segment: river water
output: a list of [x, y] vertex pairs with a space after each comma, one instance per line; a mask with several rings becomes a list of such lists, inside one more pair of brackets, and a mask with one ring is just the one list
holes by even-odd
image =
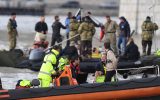
[[[35, 34], [34, 29], [35, 23], [41, 19], [37, 16], [17, 16], [17, 20], [19, 36], [17, 40], [17, 48], [23, 49], [23, 50], [30, 47], [32, 45], [34, 38]], [[31, 80], [37, 78], [37, 76], [38, 72], [35, 72], [28, 69], [23, 69], [11, 68], [3, 66], [4, 67], [0, 67], [0, 77], [2, 81], [3, 88], [6, 89], [14, 89], [15, 87], [16, 82], [20, 79], [26, 79]], [[8, 50], [8, 41], [7, 30], [6, 26], [9, 18], [9, 16], [0, 16], [0, 50]], [[54, 17], [52, 16], [46, 16], [46, 23], [48, 24], [49, 32], [47, 36], [48, 41], [50, 42], [51, 38], [51, 34], [52, 32], [51, 27], [53, 20]], [[96, 33], [93, 40], [93, 46], [97, 46], [95, 47], [101, 46], [104, 44], [98, 40], [99, 38], [100, 29], [96, 28]], [[139, 47], [141, 52], [141, 40], [140, 35], [134, 35], [135, 42]], [[159, 48], [160, 45], [158, 45], [159, 41], [159, 37], [155, 37], [154, 41], [153, 42], [153, 46], [152, 51], [155, 51], [155, 48]], [[103, 23], [105, 22], [105, 17], [101, 17], [99, 16], [95, 18]], [[60, 16], [61, 21], [64, 25], [65, 16]], [[117, 21], [118, 24], [119, 22], [119, 21], [117, 17], [112, 17], [113, 20]], [[62, 30], [61, 33], [64, 37], [65, 35], [65, 30]], [[92, 75], [90, 75], [89, 80], [90, 81], [92, 81]]]

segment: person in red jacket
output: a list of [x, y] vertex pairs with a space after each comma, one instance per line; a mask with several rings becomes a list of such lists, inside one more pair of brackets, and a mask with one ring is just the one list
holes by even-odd
[[78, 57], [74, 56], [76, 57], [72, 57], [70, 61], [70, 66], [72, 74], [72, 77], [76, 79], [78, 74], [80, 73], [80, 70], [79, 65], [80, 61]]

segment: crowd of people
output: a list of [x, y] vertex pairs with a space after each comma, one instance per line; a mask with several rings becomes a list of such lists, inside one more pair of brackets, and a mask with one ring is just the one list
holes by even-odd
[[[53, 31], [51, 39], [51, 46], [52, 48], [49, 53], [47, 53], [45, 57], [39, 73], [38, 77], [41, 82], [41, 86], [44, 87], [48, 87], [52, 81], [52, 75], [55, 74], [59, 74], [59, 64], [63, 62], [63, 60], [59, 60], [64, 57], [64, 56], [68, 58], [68, 63], [67, 62], [61, 65], [61, 67], [69, 63], [72, 72], [73, 78], [77, 79], [76, 78], [77, 74], [82, 73], [78, 67], [79, 63], [79, 56], [82, 58], [91, 58], [92, 56], [92, 47], [93, 37], [96, 32], [95, 26], [96, 27], [100, 27], [104, 33], [104, 50], [102, 50], [101, 59], [101, 63], [97, 66], [102, 66], [97, 68], [95, 75], [97, 77], [102, 75], [106, 76], [104, 78], [104, 82], [107, 82], [112, 80], [110, 79], [114, 76], [116, 67], [117, 65], [117, 61], [118, 61], [116, 57], [119, 56], [119, 60], [138, 60], [140, 56], [140, 54], [138, 50], [138, 46], [135, 44], [133, 39], [131, 36], [131, 31], [129, 23], [125, 17], [119, 17], [120, 21], [119, 26], [116, 21], [112, 20], [110, 16], [106, 15], [106, 22], [104, 25], [100, 23], [98, 25], [91, 17], [91, 12], [89, 12], [83, 17], [77, 16], [73, 16], [71, 12], [68, 12], [68, 15], [65, 21], [65, 25], [62, 24], [58, 15], [57, 14], [54, 18], [55, 20], [52, 25], [52, 29]], [[143, 55], [150, 55], [151, 53], [152, 39], [153, 39], [154, 31], [158, 30], [158, 28], [157, 24], [152, 22], [150, 17], [148, 15], [143, 23], [141, 29], [142, 27], [142, 41]], [[41, 16], [40, 21], [36, 23], [35, 28], [36, 33], [34, 43], [37, 47], [37, 44], [41, 47], [47, 48], [48, 44], [49, 44], [46, 39], [46, 37], [48, 33], [48, 27], [46, 22], [45, 21], [45, 16]], [[16, 46], [16, 38], [18, 35], [17, 29], [17, 24], [15, 19], [16, 17], [16, 13], [12, 13], [7, 26], [8, 27], [8, 31], [10, 44], [10, 51], [12, 51]], [[64, 49], [62, 49], [62, 43], [60, 42], [64, 41], [64, 40], [60, 32], [61, 28], [66, 29], [66, 35], [67, 41], [66, 45]], [[148, 44], [148, 49], [146, 53], [146, 48]], [[58, 46], [54, 44], [57, 42]], [[61, 68], [64, 70], [66, 69]]]

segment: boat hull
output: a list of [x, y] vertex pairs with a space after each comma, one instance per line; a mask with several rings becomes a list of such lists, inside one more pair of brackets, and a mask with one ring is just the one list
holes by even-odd
[[8, 90], [9, 99], [15, 99], [34, 100], [61, 100], [65, 99], [70, 100], [77, 99], [75, 100], [85, 99], [96, 100], [119, 99], [127, 99], [142, 98], [155, 97], [155, 96], [159, 98], [160, 96], [160, 77], [157, 76], [157, 77], [142, 79], [129, 80], [117, 82], [113, 83], [113, 82], [102, 83], [84, 84], [77, 85], [73, 86], [62, 86], [58, 87], [40, 88], [21, 89]]
[[155, 87], [143, 88], [136, 89], [122, 90], [118, 91], [102, 92], [93, 93], [77, 94], [66, 95], [60, 96], [51, 96], [47, 97], [37, 98], [21, 99], [24, 100], [83, 100], [81, 99], [90, 100], [112, 100], [119, 99], [117, 100], [122, 99], [131, 99], [136, 98], [134, 99], [138, 98], [149, 97], [159, 96], [160, 99], [160, 85], [159, 87]]

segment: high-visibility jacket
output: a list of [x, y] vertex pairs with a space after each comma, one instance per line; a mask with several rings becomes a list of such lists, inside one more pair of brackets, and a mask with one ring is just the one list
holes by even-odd
[[[96, 82], [96, 83], [100, 83], [104, 82], [106, 75], [105, 77], [107, 70], [105, 69], [107, 68], [103, 66], [105, 74], [104, 72], [104, 75], [98, 76], [97, 75]], [[116, 80], [114, 75], [111, 80], [111, 82], [115, 82]]]
[[104, 82], [106, 73], [106, 68], [107, 67], [103, 66], [104, 71], [104, 75], [97, 76], [96, 81], [97, 83], [101, 83]]
[[160, 56], [160, 49], [158, 49], [155, 53], [156, 56]]
[[23, 80], [20, 82], [20, 86], [31, 86], [31, 82], [28, 80]]
[[56, 72], [55, 68], [56, 68], [58, 64], [57, 65], [58, 60], [57, 55], [58, 57], [59, 52], [53, 49], [52, 49], [50, 53], [47, 54], [44, 58], [44, 60], [39, 73], [38, 76], [38, 78], [44, 80], [42, 79], [47, 80], [51, 82], [52, 80], [52, 79], [51, 75]]
[[31, 81], [29, 80], [19, 80], [16, 85], [16, 89], [17, 89], [30, 88], [31, 86]]

